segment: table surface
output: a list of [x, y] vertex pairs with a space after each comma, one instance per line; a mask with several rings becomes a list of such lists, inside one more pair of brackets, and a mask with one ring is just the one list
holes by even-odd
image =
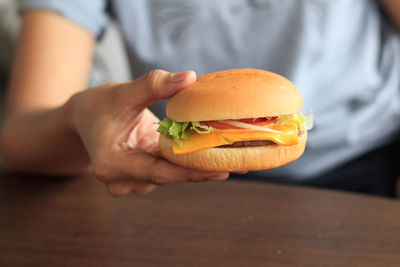
[[108, 196], [103, 185], [92, 177], [71, 178], [39, 177], [1, 174], [0, 179], [0, 266], [305, 266], [400, 266], [400, 202], [392, 200], [324, 190], [263, 184], [253, 182], [233, 181], [198, 184], [184, 184], [162, 187], [145, 197], [131, 195], [121, 198], [113, 198]]

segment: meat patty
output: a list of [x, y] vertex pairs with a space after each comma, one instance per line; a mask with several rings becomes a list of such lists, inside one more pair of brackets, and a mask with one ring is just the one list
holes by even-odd
[[272, 145], [276, 145], [274, 142], [265, 140], [253, 140], [251, 141], [242, 141], [234, 142], [234, 143], [230, 145], [225, 145], [219, 146], [216, 148], [229, 148], [248, 147], [261, 146]]

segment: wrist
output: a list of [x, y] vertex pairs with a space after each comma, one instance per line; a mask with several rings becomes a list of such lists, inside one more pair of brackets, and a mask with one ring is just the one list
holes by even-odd
[[78, 119], [80, 113], [79, 108], [80, 106], [82, 91], [71, 96], [65, 104], [61, 107], [62, 111], [61, 110], [62, 116], [62, 121], [64, 121], [67, 129], [77, 135], [79, 135], [78, 131], [77, 122], [77, 117]]
[[77, 118], [79, 118], [80, 111], [78, 110], [80, 105], [79, 102], [81, 93], [76, 93], [69, 98], [59, 109], [58, 115], [58, 119], [62, 125], [60, 125], [64, 130], [62, 131], [66, 134], [65, 136], [65, 140], [69, 140], [68, 142], [69, 150], [74, 151], [72, 154], [74, 158], [75, 163], [73, 163], [74, 169], [76, 164], [76, 173], [80, 173], [87, 172], [90, 168], [90, 159], [87, 151], [79, 132], [77, 125]]

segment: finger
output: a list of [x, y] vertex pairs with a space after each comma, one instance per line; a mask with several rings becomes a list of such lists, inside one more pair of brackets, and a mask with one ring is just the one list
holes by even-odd
[[132, 181], [120, 180], [116, 181], [114, 181], [106, 183], [106, 185], [107, 189], [110, 194], [111, 195], [115, 197], [119, 197], [123, 196], [132, 192], [139, 195], [145, 195], [149, 193], [155, 189], [157, 185], [151, 184], [143, 184]]
[[158, 185], [162, 185], [185, 182], [194, 182], [217, 181], [228, 179], [229, 173], [227, 172], [207, 172], [188, 169], [175, 165], [161, 158], [156, 157], [139, 149], [135, 149], [125, 153], [124, 157], [116, 161], [117, 166], [114, 167], [115, 170], [120, 170], [121, 172], [119, 175], [120, 178], [127, 179], [138, 182], [146, 182]]
[[194, 71], [188, 71], [177, 73], [172, 73], [162, 70], [153, 70], [134, 81], [122, 84], [120, 87], [123, 92], [123, 97], [130, 100], [131, 105], [137, 107], [144, 108], [156, 102], [156, 101], [169, 98], [182, 89], [188, 86], [196, 81], [196, 75]]
[[156, 124], [159, 120], [149, 109], [144, 109], [142, 118], [140, 121], [131, 132], [130, 132], [126, 142], [129, 148], [133, 148], [137, 147], [149, 152], [152, 151], [156, 151], [156, 149], [159, 145], [159, 134], [157, 131], [158, 125]]

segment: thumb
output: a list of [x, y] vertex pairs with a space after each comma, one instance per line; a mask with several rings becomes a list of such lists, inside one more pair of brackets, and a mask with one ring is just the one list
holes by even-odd
[[121, 89], [124, 91], [124, 97], [130, 100], [131, 105], [134, 105], [139, 108], [144, 108], [160, 100], [169, 98], [182, 89], [188, 86], [196, 81], [196, 75], [194, 71], [188, 71], [177, 73], [173, 73], [156, 69], [138, 78], [137, 80], [123, 84]]

